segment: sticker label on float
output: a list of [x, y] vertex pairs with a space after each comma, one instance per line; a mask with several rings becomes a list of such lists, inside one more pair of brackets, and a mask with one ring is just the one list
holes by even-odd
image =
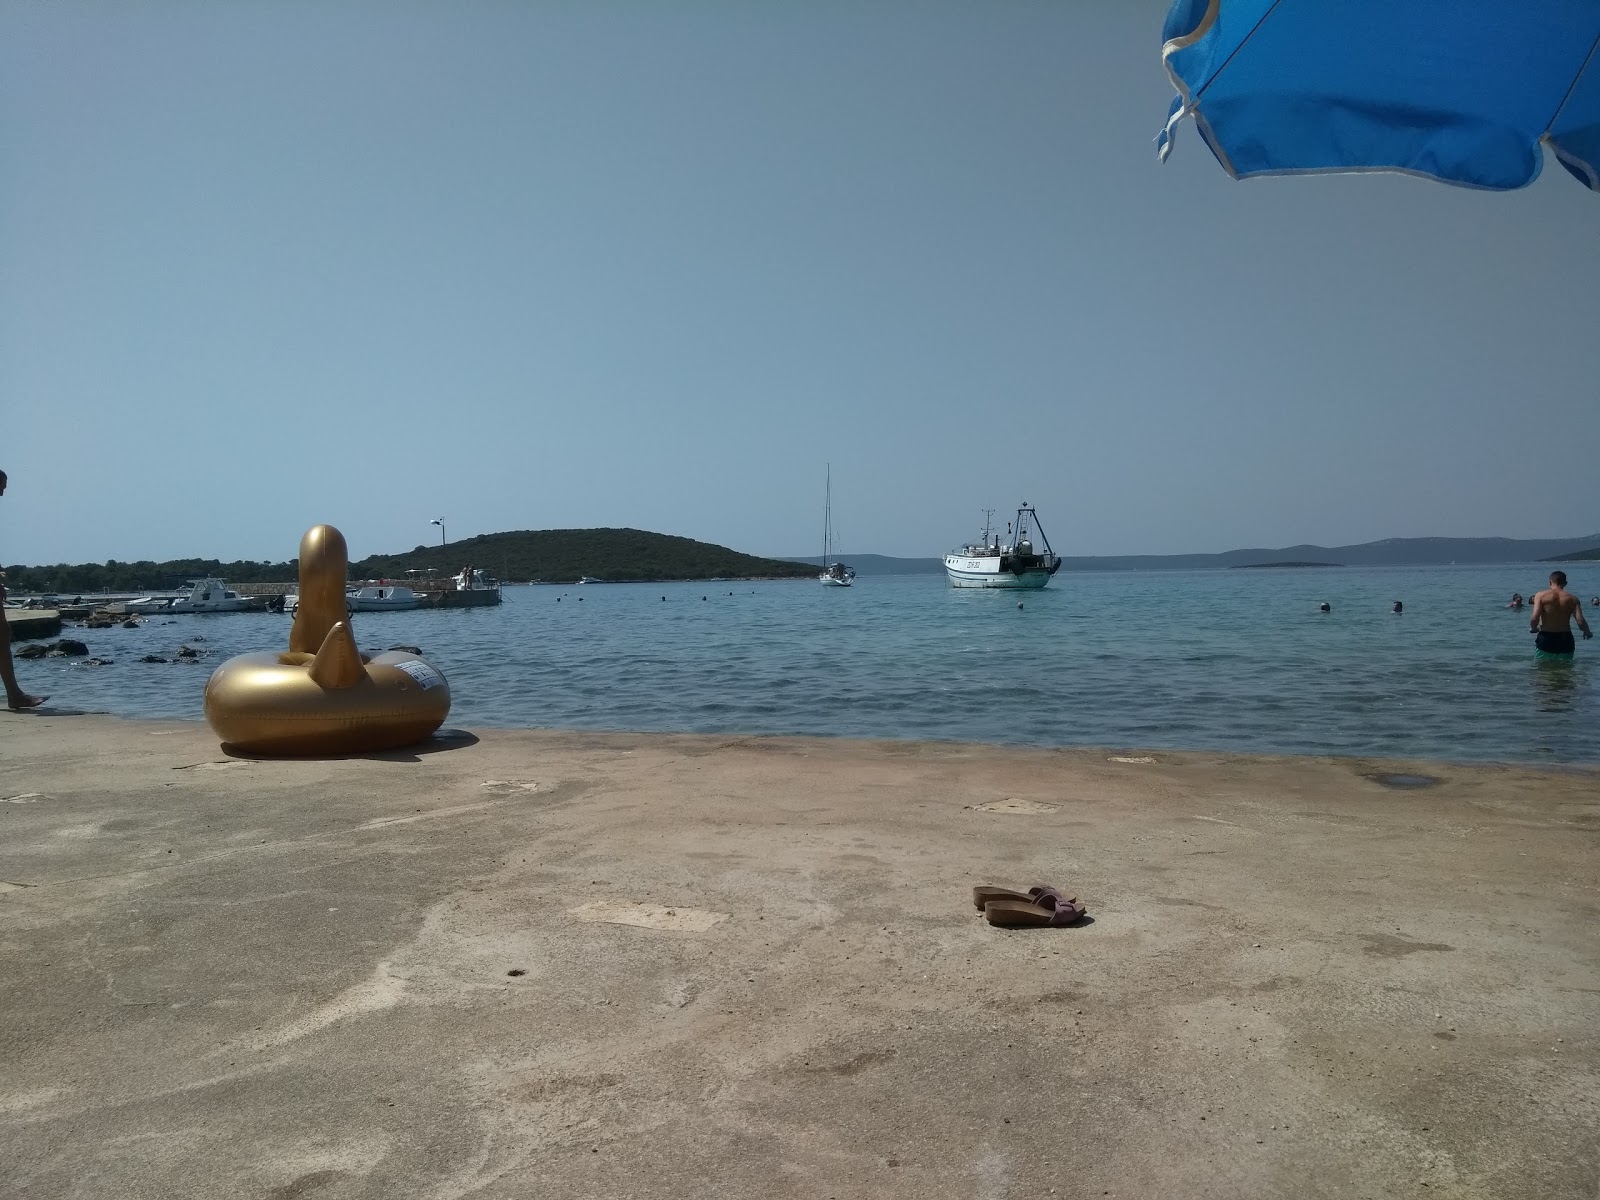
[[428, 664], [419, 660], [411, 660], [394, 664], [393, 665], [413, 678], [423, 690], [427, 690], [444, 684], [443, 676]]

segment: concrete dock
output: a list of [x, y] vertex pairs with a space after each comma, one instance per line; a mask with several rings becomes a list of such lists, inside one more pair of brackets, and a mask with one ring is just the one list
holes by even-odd
[[[1600, 779], [1595, 772], [791, 739], [489, 732], [363, 760], [270, 762], [228, 758], [204, 727], [46, 713], [0, 716], [0, 1197], [50, 1198], [741, 1197], [1323, 1197], [1594, 1198], [1600, 1185]], [[971, 885], [1056, 883], [1088, 903], [1092, 924], [1007, 933], [975, 915]]]
[[13, 641], [46, 639], [58, 636], [62, 627], [62, 616], [59, 610], [39, 609], [5, 608], [4, 615]]

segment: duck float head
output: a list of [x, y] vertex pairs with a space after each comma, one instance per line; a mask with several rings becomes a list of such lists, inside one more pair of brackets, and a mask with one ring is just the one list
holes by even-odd
[[417, 655], [393, 651], [370, 657], [361, 655], [354, 640], [346, 604], [347, 548], [343, 534], [329, 525], [317, 525], [303, 535], [299, 560], [299, 601], [286, 653], [250, 653], [229, 659], [214, 672], [205, 689], [204, 704], [208, 722], [226, 745], [251, 753], [292, 755], [357, 753], [399, 748], [425, 740], [443, 723], [451, 704], [450, 689], [442, 674]]

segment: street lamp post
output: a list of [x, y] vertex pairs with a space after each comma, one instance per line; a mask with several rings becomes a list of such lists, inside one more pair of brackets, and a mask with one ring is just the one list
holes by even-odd
[[441, 547], [445, 546], [446, 542], [445, 535], [445, 521], [443, 517], [430, 520], [430, 524], [439, 526], [441, 531]]

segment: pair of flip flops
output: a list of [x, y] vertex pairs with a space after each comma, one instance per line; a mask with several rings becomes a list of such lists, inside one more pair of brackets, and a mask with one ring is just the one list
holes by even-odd
[[1008, 928], [1059, 927], [1073, 924], [1086, 914], [1086, 908], [1074, 897], [1068, 898], [1056, 888], [1041, 885], [1030, 888], [1026, 893], [993, 886], [978, 886], [973, 889], [974, 905], [992, 925]]

